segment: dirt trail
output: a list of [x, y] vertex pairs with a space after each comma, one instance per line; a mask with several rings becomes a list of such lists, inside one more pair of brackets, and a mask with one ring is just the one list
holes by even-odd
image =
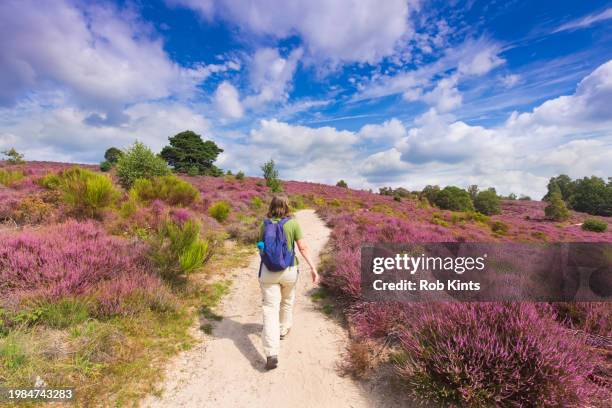
[[[259, 257], [254, 255], [248, 267], [232, 271], [233, 287], [225, 297], [217, 311], [224, 319], [214, 325], [213, 335], [202, 334], [202, 342], [195, 348], [178, 356], [170, 365], [167, 372], [163, 395], [159, 397], [150, 396], [141, 403], [146, 407], [338, 407], [369, 407], [382, 405], [382, 401], [374, 400], [372, 392], [366, 391], [362, 385], [349, 378], [338, 376], [337, 365], [346, 344], [346, 331], [316, 308], [309, 296], [312, 286], [307, 268], [303, 268], [298, 285], [294, 316], [294, 326], [289, 337], [282, 341], [278, 368], [268, 372], [264, 370], [264, 359], [260, 336], [262, 326], [260, 290], [257, 280]], [[312, 253], [312, 258], [318, 261], [319, 254], [328, 240], [330, 231], [313, 210], [303, 210], [296, 214]]]

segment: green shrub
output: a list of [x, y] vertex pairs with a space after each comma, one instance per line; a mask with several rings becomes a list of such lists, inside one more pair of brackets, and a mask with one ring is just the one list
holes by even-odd
[[483, 214], [488, 215], [492, 215], [501, 213], [500, 200], [495, 190], [493, 189], [489, 189], [487, 190], [478, 192], [474, 201], [474, 206], [477, 211]]
[[256, 196], [252, 198], [250, 204], [252, 208], [256, 209], [260, 209], [263, 205], [263, 201], [260, 197]]
[[493, 221], [490, 225], [490, 227], [493, 232], [497, 234], [504, 235], [508, 232], [509, 228], [509, 226], [505, 223], [501, 221]]
[[283, 189], [281, 181], [278, 179], [274, 179], [267, 182], [269, 183], [267, 184], [270, 189], [270, 192], [274, 193], [278, 193], [283, 192]]
[[23, 172], [19, 171], [12, 171], [10, 170], [0, 169], [0, 184], [9, 187], [24, 178], [24, 176]]
[[228, 218], [230, 211], [230, 206], [227, 202], [223, 201], [219, 201], [211, 205], [208, 210], [209, 215], [214, 218], [219, 222], [223, 222]]
[[586, 231], [599, 232], [605, 232], [607, 229], [608, 225], [606, 222], [596, 219], [586, 219], [583, 223], [581, 228]]
[[38, 179], [37, 182], [40, 186], [51, 190], [56, 189], [59, 187], [61, 180], [60, 175], [56, 173], [49, 173], [44, 176]]
[[41, 184], [60, 191], [62, 201], [69, 206], [71, 211], [77, 215], [95, 218], [100, 216], [101, 212], [115, 203], [120, 194], [113, 185], [111, 180], [108, 176], [100, 174], [75, 166], [63, 171], [58, 175], [47, 175], [42, 179]]
[[191, 219], [181, 224], [170, 221], [165, 222], [156, 232], [152, 238], [151, 247], [151, 257], [157, 266], [160, 274], [164, 278], [170, 280], [175, 280], [181, 276], [192, 272], [200, 268], [208, 257], [210, 249], [208, 241], [200, 239], [200, 225]]
[[245, 173], [242, 171], [238, 171], [235, 176], [236, 179], [239, 180], [243, 180], [245, 177]]
[[112, 169], [112, 165], [110, 162], [106, 161], [102, 161], [100, 164], [100, 170], [104, 172], [107, 172], [111, 170]]
[[138, 179], [134, 181], [133, 186], [130, 191], [130, 195], [136, 197], [139, 201], [148, 202], [158, 199], [166, 202], [171, 205], [178, 205], [187, 206], [195, 202], [199, 197], [199, 192], [192, 184], [173, 175], [155, 177], [151, 179]]
[[303, 197], [300, 195], [296, 195], [291, 197], [290, 202], [291, 208], [294, 210], [298, 210], [306, 208]]
[[473, 211], [474, 207], [472, 201], [468, 192], [455, 186], [447, 186], [436, 194], [434, 203], [440, 208], [455, 211]]
[[553, 191], [549, 198], [549, 204], [545, 208], [545, 215], [546, 217], [555, 221], [564, 221], [570, 218], [570, 213], [566, 206], [565, 202], [563, 200], [559, 191]]
[[164, 176], [170, 174], [170, 170], [166, 162], [162, 158], [157, 156], [146, 146], [140, 142], [136, 142], [117, 160], [117, 176], [121, 184], [124, 188], [129, 189], [137, 179], [143, 178], [148, 179], [160, 176]]
[[339, 180], [336, 184], [337, 187], [348, 188], [348, 184], [343, 180]]
[[58, 301], [46, 303], [38, 308], [41, 312], [40, 321], [49, 326], [57, 328], [66, 328], [83, 322], [89, 318], [89, 306], [86, 301], [74, 298], [63, 298]]

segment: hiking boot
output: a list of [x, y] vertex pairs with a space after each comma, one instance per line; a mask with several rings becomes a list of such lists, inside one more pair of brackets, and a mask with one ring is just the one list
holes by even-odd
[[283, 335], [281, 332], [280, 339], [280, 340], [284, 340], [289, 334], [290, 330], [289, 328]]
[[276, 356], [271, 356], [267, 357], [266, 365], [266, 369], [269, 370], [275, 369], [277, 367], [278, 363], [278, 357]]

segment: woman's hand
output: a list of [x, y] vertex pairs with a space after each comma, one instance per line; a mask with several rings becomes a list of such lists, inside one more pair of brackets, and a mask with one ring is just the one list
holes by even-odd
[[312, 267], [311, 268], [311, 273], [312, 281], [314, 285], [318, 285], [319, 284], [320, 278], [316, 268]]

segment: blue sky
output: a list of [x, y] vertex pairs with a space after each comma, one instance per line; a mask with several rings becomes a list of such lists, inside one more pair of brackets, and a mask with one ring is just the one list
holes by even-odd
[[224, 147], [219, 166], [258, 175], [260, 163], [274, 157], [284, 178], [333, 183], [342, 178], [354, 187], [371, 188], [388, 185], [418, 189], [427, 184], [496, 186], [499, 192], [541, 196], [549, 177], [563, 172], [575, 177], [595, 174], [607, 178], [612, 170], [612, 1], [472, 1], [364, 0], [360, 1], [198, 0], [108, 1], [51, 0], [47, 2], [6, 0], [0, 6], [0, 148], [16, 147], [30, 159], [97, 163], [108, 146], [126, 147], [138, 138], [159, 152], [169, 136], [189, 128]]

